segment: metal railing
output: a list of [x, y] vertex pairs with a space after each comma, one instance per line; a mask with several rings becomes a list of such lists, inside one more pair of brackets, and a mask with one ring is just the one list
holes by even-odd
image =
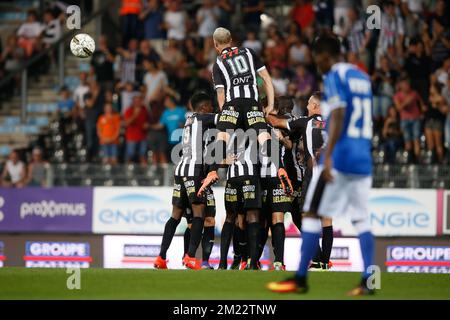
[[[64, 33], [58, 41], [41, 51], [31, 58], [23, 63], [20, 68], [8, 74], [2, 79], [0, 81], [0, 91], [4, 88], [20, 74], [21, 78], [21, 120], [24, 124], [27, 120], [27, 109], [28, 87], [28, 72], [29, 68], [50, 54], [53, 50], [57, 50], [58, 54], [58, 83], [60, 87], [64, 84], [65, 70], [64, 59], [65, 61], [65, 45], [66, 41], [72, 38], [79, 30], [71, 30]], [[82, 19], [81, 22], [81, 27], [83, 27], [95, 19], [101, 19], [101, 15], [105, 12], [110, 9], [111, 5], [118, 3], [114, 0], [104, 1], [104, 2], [100, 8], [89, 16]]]
[[[121, 164], [115, 165], [93, 164], [84, 163], [80, 164], [76, 164], [61, 163], [59, 164], [52, 164], [49, 172], [52, 176], [50, 185], [59, 186], [171, 186], [173, 183], [173, 174], [174, 166], [171, 164], [165, 167], [158, 167], [149, 165], [143, 166], [136, 164]], [[426, 189], [450, 189], [450, 165], [391, 165], [382, 164], [374, 166], [373, 175], [373, 188], [403, 188]], [[224, 185], [226, 178], [225, 169], [218, 171], [221, 178], [219, 185]]]

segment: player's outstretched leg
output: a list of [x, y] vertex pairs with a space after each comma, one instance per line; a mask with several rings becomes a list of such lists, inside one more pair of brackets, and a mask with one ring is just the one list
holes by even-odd
[[155, 269], [167, 269], [167, 264], [166, 257], [167, 251], [169, 248], [175, 233], [176, 229], [179, 224], [184, 211], [181, 207], [173, 206], [172, 217], [166, 222], [162, 240], [160, 254], [156, 259], [154, 265]]
[[235, 221], [235, 216], [233, 213], [227, 212], [227, 214], [225, 222], [222, 229], [221, 235], [220, 254], [220, 258], [219, 269], [227, 270], [228, 266], [227, 261], [229, 247], [230, 245], [231, 239], [233, 232]]
[[196, 252], [202, 238], [202, 233], [204, 226], [205, 204], [192, 204], [192, 208], [194, 216], [192, 220], [191, 235], [189, 245], [188, 253], [183, 260], [185, 264], [188, 268], [197, 270], [201, 268], [201, 263], [195, 257]]
[[260, 249], [259, 251], [261, 232], [261, 225], [259, 221], [259, 209], [247, 210], [247, 218], [248, 242], [249, 250], [250, 262], [247, 266], [247, 269], [254, 270], [259, 270], [258, 264], [259, 258]]
[[371, 274], [369, 272], [369, 267], [373, 265], [374, 257], [374, 238], [370, 230], [370, 226], [367, 218], [362, 220], [352, 222], [355, 228], [358, 232], [362, 256], [364, 264], [364, 269], [361, 280], [360, 284], [348, 293], [349, 296], [371, 295], [375, 293], [375, 291], [373, 288], [369, 288], [368, 284], [368, 280]]
[[274, 251], [275, 259], [274, 257], [273, 269], [277, 271], [285, 270], [284, 261], [284, 255], [285, 233], [285, 227], [283, 221], [284, 215], [282, 212], [272, 213], [272, 224], [271, 228], [273, 243]]
[[244, 241], [243, 236], [246, 232], [237, 226], [239, 225], [235, 225], [233, 233], [233, 249], [234, 253], [233, 262], [230, 268], [230, 269], [234, 270], [238, 270], [239, 269], [242, 258], [242, 250], [241, 243]]
[[211, 254], [214, 243], [214, 235], [215, 221], [214, 217], [206, 217], [205, 220], [202, 241], [202, 269], [212, 269], [212, 268], [209, 264], [209, 258]]
[[307, 278], [307, 272], [310, 262], [317, 250], [318, 239], [320, 238], [320, 233], [321, 225], [318, 216], [306, 214], [302, 223], [302, 235], [301, 258], [299, 268], [294, 277], [284, 281], [268, 283], [267, 288], [272, 291], [282, 293], [294, 292], [305, 293], [308, 291]]

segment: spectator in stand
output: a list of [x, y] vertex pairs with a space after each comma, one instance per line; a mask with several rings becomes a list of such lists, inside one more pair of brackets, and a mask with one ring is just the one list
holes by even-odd
[[441, 66], [445, 59], [447, 59], [450, 55], [450, 31], [444, 28], [444, 23], [441, 19], [433, 19], [432, 30], [432, 36], [430, 45], [431, 49], [432, 66], [432, 70], [435, 70]]
[[[419, 15], [411, 10], [407, 2], [403, 1], [400, 5], [401, 12], [404, 20], [405, 31], [405, 35], [406, 39], [413, 39], [420, 36], [422, 30], [425, 26], [425, 21], [421, 20]], [[409, 1], [410, 4], [415, 1]], [[419, 14], [422, 15], [422, 13]]]
[[420, 97], [416, 91], [412, 90], [408, 78], [402, 78], [398, 85], [399, 90], [396, 93], [393, 98], [396, 109], [400, 113], [401, 127], [405, 144], [405, 150], [409, 152], [413, 152], [416, 161], [418, 161], [420, 153], [420, 144], [419, 140], [421, 135], [421, 119], [423, 107]]
[[198, 33], [199, 37], [203, 38], [207, 38], [211, 37], [214, 31], [218, 25], [218, 20], [220, 12], [219, 8], [216, 6], [212, 0], [203, 0], [202, 5], [198, 10], [196, 15], [196, 19], [198, 26]]
[[358, 11], [354, 8], [350, 8], [348, 11], [349, 24], [348, 29], [344, 30], [343, 35], [347, 42], [348, 47], [348, 51], [359, 55], [366, 65], [368, 64], [368, 56], [366, 50], [370, 40], [371, 36], [370, 30], [367, 30], [366, 27], [365, 20], [360, 18]]
[[445, 146], [448, 150], [450, 147], [450, 79], [448, 79], [446, 84], [443, 88], [441, 93], [444, 98], [446, 102], [446, 114], [445, 133]]
[[116, 89], [119, 93], [120, 105], [120, 112], [123, 116], [124, 115], [128, 107], [132, 105], [133, 98], [136, 96], [140, 95], [140, 92], [136, 90], [134, 85], [130, 82], [128, 82], [124, 84], [118, 84], [116, 88]]
[[105, 35], [101, 35], [99, 39], [98, 44], [95, 51], [92, 56], [91, 63], [91, 70], [95, 77], [97, 82], [105, 89], [111, 89], [113, 85], [114, 81], [114, 71], [113, 67], [115, 59], [115, 50], [108, 46], [107, 38]]
[[143, 78], [146, 72], [143, 61], [148, 60], [159, 63], [160, 59], [160, 57], [158, 53], [154, 50], [149, 41], [143, 40], [142, 40], [139, 47], [139, 51], [136, 58], [136, 79], [137, 83], [142, 84], [143, 82]]
[[395, 155], [397, 151], [401, 146], [402, 140], [402, 133], [400, 129], [400, 124], [397, 111], [392, 105], [388, 110], [386, 119], [383, 123], [382, 134], [383, 142], [381, 147], [384, 149], [386, 156], [386, 161], [389, 163], [395, 163]]
[[294, 5], [290, 13], [291, 19], [296, 22], [301, 29], [302, 35], [309, 37], [313, 32], [313, 26], [315, 15], [313, 7], [311, 1], [301, 0], [296, 0]]
[[443, 63], [441, 67], [436, 70], [434, 74], [435, 74], [437, 82], [439, 82], [444, 88], [447, 84], [447, 81], [450, 77], [450, 57], [448, 57]]
[[444, 157], [444, 152], [443, 139], [445, 120], [446, 122], [447, 104], [445, 98], [441, 94], [441, 89], [439, 84], [435, 83], [430, 85], [429, 100], [428, 107], [425, 116], [425, 135], [428, 150], [435, 152], [439, 163], [443, 163]]
[[[25, 56], [25, 52], [23, 48], [18, 45], [18, 41], [16, 35], [12, 34], [13, 35], [8, 36], [7, 40], [6, 45], [3, 51], [0, 55], [0, 65], [3, 65], [6, 74], [11, 73], [19, 69], [24, 61]], [[7, 91], [15, 92], [20, 88], [19, 84], [20, 76], [16, 76], [11, 84], [11, 90]]]
[[171, 159], [171, 153], [174, 146], [180, 142], [182, 134], [180, 129], [177, 133], [176, 130], [184, 126], [186, 118], [186, 108], [181, 106], [177, 105], [173, 97], [167, 95], [164, 102], [165, 109], [161, 116], [158, 124], [150, 126], [151, 128], [156, 130], [165, 128], [168, 138], [168, 142], [167, 157]]
[[266, 43], [265, 54], [267, 63], [270, 68], [278, 67], [282, 69], [285, 69], [287, 65], [287, 52], [288, 48], [281, 33], [275, 29], [271, 29], [276, 31], [270, 31], [269, 38]]
[[89, 92], [85, 94], [84, 98], [85, 102], [85, 122], [84, 120], [85, 127], [85, 132], [86, 144], [88, 155], [88, 160], [91, 161], [97, 154], [98, 145], [98, 141], [96, 131], [96, 126], [98, 118], [102, 111], [105, 103], [105, 95], [104, 91], [96, 80], [91, 80]]
[[10, 154], [7, 160], [3, 169], [2, 176], [2, 184], [1, 182], [2, 187], [13, 187], [20, 188], [25, 185], [26, 177], [26, 167], [24, 163], [20, 160], [18, 152], [14, 149]]
[[122, 31], [122, 47], [128, 47], [128, 42], [132, 39], [138, 37], [139, 20], [139, 16], [141, 12], [142, 8], [141, 0], [121, 0], [121, 6], [120, 11]]
[[45, 27], [43, 34], [43, 42], [46, 47], [48, 47], [53, 44], [57, 42], [60, 38], [62, 34], [62, 31], [61, 24], [60, 20], [55, 17], [52, 10], [48, 9], [44, 12], [44, 14], [43, 18]]
[[26, 184], [27, 186], [42, 187], [48, 187], [48, 176], [50, 168], [49, 163], [43, 159], [42, 149], [35, 147], [32, 152], [32, 158], [31, 162], [27, 165], [27, 173]]
[[124, 116], [125, 125], [126, 129], [125, 133], [126, 145], [126, 162], [131, 163], [136, 155], [136, 152], [139, 157], [139, 162], [142, 166], [147, 164], [146, 158], [147, 146], [147, 131], [149, 127], [149, 116], [147, 110], [144, 106], [142, 96], [134, 96], [132, 106], [127, 109]]
[[167, 31], [167, 38], [172, 39], [178, 41], [182, 41], [186, 38], [187, 32], [187, 17], [185, 12], [181, 10], [181, 5], [180, 0], [171, 0], [167, 5], [167, 10], [164, 16], [164, 25]]
[[398, 76], [397, 72], [389, 67], [388, 59], [385, 56], [380, 59], [380, 68], [375, 70], [371, 77], [373, 86], [373, 111], [374, 129], [378, 131], [388, 114], [388, 109], [392, 104], [392, 98], [395, 92], [394, 84]]
[[296, 37], [293, 41], [293, 45], [289, 48], [288, 64], [292, 66], [294, 65], [301, 64], [310, 65], [312, 60], [311, 57], [311, 52], [309, 46], [305, 43], [303, 42], [301, 37]]
[[243, 24], [247, 30], [252, 30], [259, 33], [261, 24], [261, 16], [264, 12], [265, 5], [263, 0], [244, 0], [242, 2]]
[[360, 59], [359, 54], [354, 52], [349, 51], [348, 53], [347, 51], [347, 62], [356, 66], [357, 68], [366, 73], [368, 73], [368, 69], [364, 62]]
[[429, 15], [429, 19], [428, 22], [429, 26], [433, 26], [432, 25], [433, 20], [438, 19], [438, 20], [443, 22], [444, 23], [444, 27], [447, 28], [450, 26], [450, 23], [448, 17], [450, 7], [446, 5], [446, 1], [444, 0], [437, 0], [435, 6], [434, 12], [433, 12]]
[[218, 25], [228, 29], [230, 29], [231, 25], [231, 21], [233, 12], [234, 12], [234, 8], [235, 0], [218, 0], [217, 3], [219, 10]]
[[64, 86], [60, 89], [60, 98], [57, 103], [58, 108], [57, 112], [60, 117], [65, 118], [72, 117], [76, 104], [75, 99], [74, 101], [73, 96], [68, 87]]
[[144, 36], [144, 40], [150, 40], [152, 46], [161, 56], [164, 52], [164, 43], [166, 38], [166, 34], [164, 28], [164, 9], [161, 4], [159, 0], [148, 0], [144, 6], [143, 10], [138, 18], [143, 22]]
[[186, 63], [185, 58], [178, 46], [178, 42], [174, 40], [169, 40], [168, 45], [163, 56], [162, 55], [162, 60], [165, 71], [167, 72], [169, 76], [173, 75], [181, 66], [182, 64]]
[[131, 39], [128, 43], [128, 49], [118, 48], [117, 51], [120, 55], [121, 59], [120, 68], [120, 82], [136, 82], [136, 65], [138, 50], [138, 45], [139, 43], [137, 39]]
[[246, 40], [243, 42], [243, 46], [252, 49], [257, 54], [259, 55], [261, 53], [262, 49], [262, 43], [257, 37], [256, 33], [253, 31], [248, 31], [246, 36]]
[[73, 99], [75, 102], [77, 110], [77, 112], [81, 114], [83, 112], [85, 105], [84, 96], [89, 92], [88, 75], [86, 72], [81, 72], [79, 76], [79, 83], [75, 89], [74, 90], [73, 95]]
[[428, 100], [429, 87], [429, 81], [431, 70], [431, 60], [429, 56], [424, 52], [424, 48], [423, 44], [419, 39], [415, 38], [410, 41], [409, 47], [409, 51], [408, 55], [405, 60], [404, 68], [407, 74], [410, 79], [411, 86], [413, 90], [417, 91], [423, 100], [426, 101]]
[[145, 100], [145, 104], [148, 105], [153, 102], [162, 100], [165, 93], [168, 85], [168, 81], [167, 76], [164, 71], [160, 70], [159, 66], [156, 62], [148, 60], [144, 60], [143, 63], [145, 70], [148, 70], [144, 76], [144, 84], [146, 89]]
[[389, 0], [384, 3], [383, 10], [384, 11], [381, 16], [381, 29], [379, 34], [378, 43], [376, 51], [376, 55], [377, 67], [380, 58], [388, 52], [388, 47], [392, 45], [395, 49], [395, 55], [402, 55], [403, 51], [402, 49], [404, 37], [404, 24], [403, 20], [400, 16], [396, 14], [396, 8], [394, 2]]
[[117, 155], [118, 139], [120, 134], [121, 124], [121, 120], [120, 115], [115, 112], [111, 103], [106, 103], [104, 109], [104, 113], [98, 118], [97, 125], [97, 132], [99, 141], [101, 148], [101, 155], [104, 163], [115, 165], [117, 162]]
[[272, 69], [272, 80], [276, 96], [277, 95], [282, 96], [286, 95], [289, 81], [287, 78], [282, 76], [282, 73], [280, 68], [276, 67]]
[[298, 64], [295, 70], [296, 74], [294, 80], [295, 85], [296, 83], [297, 91], [296, 96], [302, 100], [306, 102], [309, 98], [312, 93], [315, 89], [315, 79], [313, 75], [309, 72], [307, 70], [303, 64]]
[[17, 31], [17, 35], [19, 38], [18, 42], [19, 46], [23, 48], [25, 52], [26, 57], [31, 57], [35, 51], [38, 47], [39, 38], [43, 31], [44, 27], [38, 20], [37, 12], [34, 10], [29, 10], [28, 13], [26, 22], [21, 25]]
[[159, 124], [161, 116], [165, 109], [164, 104], [164, 99], [158, 101], [156, 100], [150, 103], [149, 122], [149, 148], [152, 152], [152, 167], [154, 168], [157, 166], [167, 166], [168, 162], [168, 159], [166, 155], [168, 148], [168, 139], [167, 134], [165, 128], [158, 127], [154, 129], [153, 127]]

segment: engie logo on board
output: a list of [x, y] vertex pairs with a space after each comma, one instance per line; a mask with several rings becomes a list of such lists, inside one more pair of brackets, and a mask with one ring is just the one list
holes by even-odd
[[385, 264], [388, 272], [401, 272], [424, 273], [450, 273], [450, 247], [432, 246], [387, 246], [387, 255]]
[[[93, 233], [116, 233], [139, 234], [163, 234], [165, 224], [170, 217], [172, 212], [172, 189], [168, 187], [150, 188], [116, 188], [100, 187], [94, 189], [93, 210]], [[183, 219], [179, 230], [184, 230], [186, 225]]]
[[[437, 194], [436, 190], [420, 190], [398, 189], [372, 189], [370, 193], [369, 202], [369, 220], [371, 229], [375, 236], [435, 236], [437, 232]], [[333, 219], [333, 225], [335, 232], [344, 236], [355, 236], [356, 233], [347, 215], [347, 217]]]

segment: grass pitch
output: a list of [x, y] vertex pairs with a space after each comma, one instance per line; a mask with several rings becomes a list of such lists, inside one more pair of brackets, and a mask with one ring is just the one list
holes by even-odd
[[[350, 299], [345, 294], [359, 281], [359, 274], [343, 272], [311, 272], [309, 281], [311, 289], [307, 295], [291, 294], [280, 294], [272, 293], [265, 289], [265, 284], [270, 281], [283, 279], [292, 274], [288, 272], [229, 271], [202, 270], [198, 271], [182, 270], [102, 269], [81, 269], [81, 290], [68, 290], [66, 284], [69, 276], [64, 269], [37, 269], [15, 268], [0, 268], [0, 299], [197, 299], [201, 300], [212, 299], [224, 300], [231, 299]], [[440, 274], [404, 274], [382, 273], [381, 288], [374, 297], [363, 297], [369, 299], [450, 299], [450, 275]]]

